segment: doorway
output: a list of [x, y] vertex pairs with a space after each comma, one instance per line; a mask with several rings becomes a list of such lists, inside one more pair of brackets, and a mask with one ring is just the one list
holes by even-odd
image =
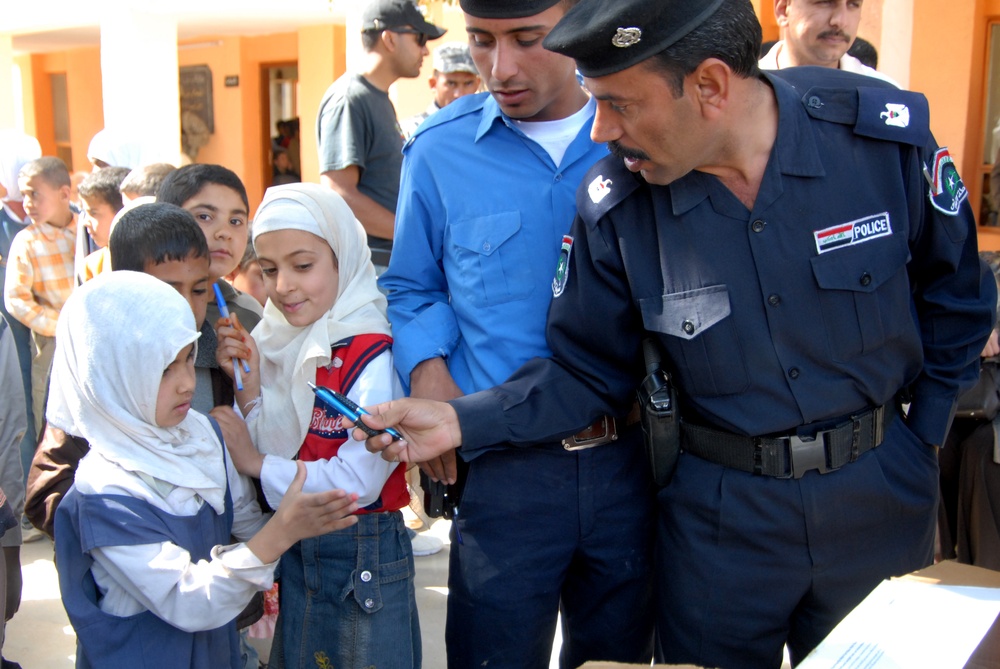
[[298, 72], [297, 61], [276, 63], [261, 64], [261, 111], [264, 154], [262, 158], [262, 183], [267, 187], [281, 183], [289, 183], [301, 180], [301, 164], [299, 139], [298, 92]]

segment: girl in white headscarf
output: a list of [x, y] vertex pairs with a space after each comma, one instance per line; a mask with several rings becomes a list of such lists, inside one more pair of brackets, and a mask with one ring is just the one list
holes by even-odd
[[[298, 539], [351, 525], [352, 498], [340, 490], [317, 496], [300, 493], [306, 470], [301, 467], [290, 492], [271, 521], [262, 516], [251, 487], [242, 480], [225, 454], [217, 424], [189, 408], [194, 389], [194, 349], [199, 335], [190, 306], [171, 286], [147, 274], [122, 271], [100, 276], [75, 291], [65, 305], [58, 324], [47, 417], [51, 425], [89, 440], [90, 450], [80, 463], [74, 485], [58, 507], [55, 525], [57, 565], [63, 602], [79, 639], [77, 667], [195, 667], [206, 669], [241, 666], [234, 619], [256, 591], [270, 589], [278, 556]], [[227, 546], [231, 534], [248, 541]]]
[[285, 667], [313, 666], [314, 658], [325, 657], [336, 667], [366, 666], [406, 669], [420, 666], [420, 637], [414, 598], [412, 549], [400, 511], [409, 501], [403, 467], [368, 452], [343, 425], [340, 413], [316, 399], [308, 384], [332, 388], [364, 407], [402, 396], [392, 363], [385, 297], [378, 290], [365, 232], [342, 197], [317, 184], [292, 184], [268, 189], [252, 224], [253, 242], [268, 295], [263, 318], [245, 343], [241, 332], [227, 326], [220, 327], [217, 360], [231, 375], [233, 356], [251, 361], [251, 372], [243, 377], [244, 390], [236, 392], [237, 402], [245, 410], [257, 450], [230, 450], [239, 471], [260, 478], [267, 501], [273, 506], [285, 495], [297, 462], [305, 462], [309, 474], [305, 489], [344, 488], [359, 493], [359, 523], [352, 529], [300, 542], [282, 558], [280, 608], [272, 653], [282, 653]]

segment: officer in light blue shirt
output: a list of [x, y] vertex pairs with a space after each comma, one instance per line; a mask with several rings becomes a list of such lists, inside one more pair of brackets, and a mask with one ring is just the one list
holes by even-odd
[[[575, 192], [587, 170], [608, 151], [589, 139], [596, 104], [581, 89], [571, 60], [541, 49], [541, 41], [566, 10], [557, 0], [462, 0], [473, 56], [490, 93], [463, 97], [430, 117], [405, 146], [395, 234], [396, 252], [379, 283], [388, 295], [396, 368], [414, 397], [446, 400], [494, 386], [531, 358], [550, 356], [544, 328], [557, 266], [571, 245], [567, 237], [575, 212]], [[527, 449], [501, 443], [471, 459], [451, 544], [446, 642], [450, 667], [548, 668], [557, 613], [563, 613], [562, 667], [576, 667], [591, 659], [648, 663], [652, 655], [651, 562], [653, 493], [638, 426], [603, 415], [596, 425], [573, 437]], [[437, 479], [453, 481], [456, 469], [453, 451], [449, 462], [435, 461], [428, 467]]]

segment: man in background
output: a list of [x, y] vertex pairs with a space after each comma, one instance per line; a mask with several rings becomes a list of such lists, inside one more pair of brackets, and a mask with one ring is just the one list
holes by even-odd
[[362, 18], [362, 45], [366, 52], [365, 66], [361, 73], [346, 73], [331, 85], [320, 104], [317, 126], [321, 182], [342, 196], [367, 232], [377, 274], [381, 274], [388, 264], [391, 251], [402, 158], [401, 151], [403, 142], [394, 107], [388, 95], [388, 88], [400, 78], [414, 78], [419, 75], [424, 56], [428, 55], [427, 40], [440, 38], [446, 31], [426, 21], [411, 0], [373, 0], [366, 8]]
[[480, 85], [480, 77], [472, 58], [467, 44], [452, 42], [441, 45], [434, 50], [433, 57], [434, 71], [428, 82], [434, 96], [433, 100], [423, 112], [412, 116], [403, 121], [401, 125], [405, 137], [409, 138], [427, 117], [460, 97], [478, 92]]
[[774, 10], [782, 38], [759, 60], [759, 68], [767, 70], [776, 70], [807, 65], [840, 69], [878, 78], [898, 86], [897, 82], [863, 63], [847, 53], [856, 39], [862, 11], [863, 0], [775, 0]]

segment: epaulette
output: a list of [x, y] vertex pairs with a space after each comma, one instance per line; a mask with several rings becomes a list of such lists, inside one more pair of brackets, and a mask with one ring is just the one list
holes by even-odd
[[590, 168], [582, 182], [582, 187], [577, 190], [576, 202], [578, 214], [589, 226], [593, 226], [614, 207], [622, 202], [641, 185], [642, 181], [626, 168], [621, 157], [606, 156]]
[[407, 140], [403, 148], [404, 152], [413, 142], [419, 136], [433, 128], [463, 116], [481, 111], [490, 94], [487, 92], [463, 96], [427, 117]]
[[800, 99], [805, 111], [813, 118], [854, 127], [855, 134], [871, 138], [896, 142], [923, 147], [930, 140], [929, 107], [926, 97], [919, 93], [899, 89], [886, 82], [859, 74], [825, 68], [797, 67], [772, 73], [801, 91], [805, 90]]

